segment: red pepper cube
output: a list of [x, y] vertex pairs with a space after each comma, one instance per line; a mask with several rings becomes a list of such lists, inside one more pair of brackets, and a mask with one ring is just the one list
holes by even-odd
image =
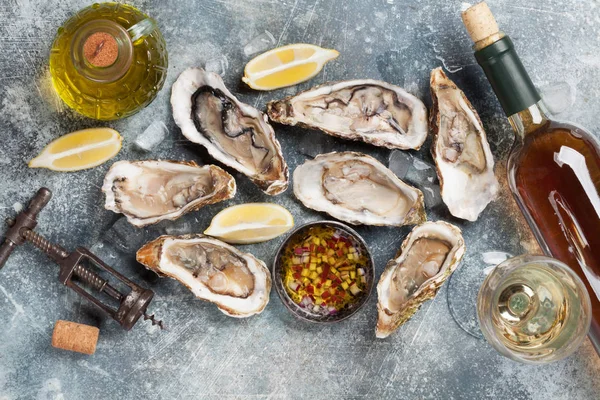
[[323, 246], [319, 246], [318, 248], [318, 252], [320, 253], [324, 253], [325, 252], [325, 248]]
[[314, 287], [312, 285], [308, 285], [306, 288], [306, 291], [311, 294], [315, 293], [314, 292]]
[[323, 293], [321, 297], [324, 299], [326, 299], [330, 297], [332, 295], [328, 292], [330, 291], [327, 291]]
[[294, 279], [298, 279], [297, 280], [301, 279], [301, 274], [298, 272], [297, 272], [293, 274]]

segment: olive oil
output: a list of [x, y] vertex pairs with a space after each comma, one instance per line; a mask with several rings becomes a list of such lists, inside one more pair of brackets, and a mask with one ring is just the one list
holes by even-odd
[[114, 3], [100, 3], [82, 9], [59, 28], [50, 52], [50, 71], [54, 88], [62, 100], [74, 110], [88, 117], [101, 120], [112, 120], [129, 116], [147, 106], [155, 97], [164, 84], [168, 67], [166, 44], [154, 21], [132, 6]]

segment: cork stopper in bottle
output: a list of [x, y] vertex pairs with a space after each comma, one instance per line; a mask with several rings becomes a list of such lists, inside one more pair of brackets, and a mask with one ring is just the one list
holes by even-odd
[[96, 32], [89, 36], [85, 41], [83, 47], [83, 53], [86, 60], [95, 67], [108, 67], [114, 64], [117, 59], [119, 51], [118, 44], [114, 36], [105, 32]]
[[82, 353], [90, 355], [94, 354], [99, 335], [99, 328], [62, 320], [58, 320], [55, 325], [52, 337], [52, 347]]
[[463, 22], [469, 35], [474, 43], [479, 42], [493, 35], [501, 34], [497, 23], [491, 11], [485, 1], [470, 7], [462, 13]]

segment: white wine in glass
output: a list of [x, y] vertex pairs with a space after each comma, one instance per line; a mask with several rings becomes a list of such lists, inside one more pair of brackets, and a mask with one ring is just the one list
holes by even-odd
[[546, 363], [561, 359], [573, 353], [584, 340], [589, 330], [591, 319], [591, 305], [589, 295], [581, 279], [565, 264], [552, 258], [541, 256], [524, 255], [512, 258], [500, 264], [487, 276], [479, 292], [477, 310], [481, 329], [488, 342], [499, 352], [509, 358], [526, 363]]

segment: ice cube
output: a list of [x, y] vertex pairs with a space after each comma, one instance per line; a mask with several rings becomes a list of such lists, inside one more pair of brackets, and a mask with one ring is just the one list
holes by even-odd
[[219, 57], [215, 58], [206, 61], [204, 69], [208, 72], [213, 72], [218, 74], [222, 76], [224, 75], [228, 68], [228, 60], [224, 55]]
[[193, 228], [191, 222], [183, 219], [175, 221], [166, 221], [163, 228], [164, 233], [168, 235], [182, 235], [192, 233]]
[[248, 56], [261, 52], [263, 52], [271, 48], [276, 42], [275, 38], [269, 31], [265, 30], [265, 31], [251, 40], [245, 45], [243, 50], [245, 55]]
[[432, 166], [429, 164], [423, 161], [416, 158], [413, 161], [413, 165], [415, 169], [420, 170], [420, 171], [430, 169]]
[[388, 162], [388, 168], [398, 176], [398, 178], [403, 179], [407, 174], [413, 162], [413, 157], [408, 153], [403, 151], [397, 150], [393, 150], [390, 154]]
[[102, 239], [120, 251], [128, 253], [137, 251], [145, 242], [145, 234], [143, 229], [134, 226], [129, 223], [125, 217], [121, 217], [102, 235]]
[[327, 153], [333, 150], [333, 144], [331, 139], [326, 135], [318, 133], [314, 133], [310, 134], [304, 134], [302, 137], [298, 146], [298, 152], [305, 155], [313, 158], [320, 154]]
[[548, 110], [553, 114], [559, 114], [565, 111], [575, 103], [575, 93], [571, 85], [567, 82], [563, 81], [546, 85], [539, 88], [540, 94]]
[[147, 152], [151, 151], [161, 143], [166, 137], [168, 130], [165, 124], [161, 121], [155, 121], [148, 126], [144, 132], [137, 136], [134, 142], [135, 147], [143, 151]]
[[427, 183], [423, 183], [420, 188], [424, 195], [424, 200], [426, 208], [432, 208], [442, 203], [442, 200], [440, 192], [440, 188], [438, 185]]
[[503, 262], [507, 259], [511, 257], [512, 257], [512, 255], [508, 253], [500, 251], [490, 251], [482, 253], [481, 252], [482, 261], [487, 264], [494, 265], [494, 266], [499, 264]]
[[120, 256], [115, 252], [114, 247], [108, 244], [104, 241], [99, 241], [90, 246], [89, 250], [95, 255], [102, 260], [110, 265], [115, 261], [112, 261], [116, 259]]

